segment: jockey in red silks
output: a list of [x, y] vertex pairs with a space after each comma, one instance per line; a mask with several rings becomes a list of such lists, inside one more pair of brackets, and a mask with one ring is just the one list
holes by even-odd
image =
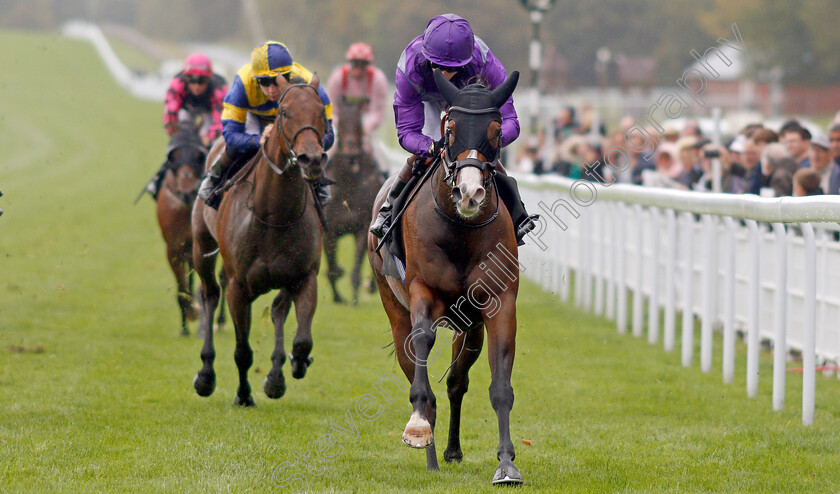
[[[369, 134], [376, 130], [384, 120], [388, 89], [386, 77], [383, 72], [372, 64], [374, 56], [372, 48], [368, 44], [361, 42], [351, 44], [345, 55], [347, 62], [336, 69], [330, 76], [326, 85], [326, 89], [331, 101], [335, 103], [342, 101], [353, 102], [362, 101], [362, 129], [364, 136], [365, 152], [372, 152]], [[333, 110], [336, 119], [340, 119], [340, 105], [336, 104]]]
[[[492, 89], [506, 81], [506, 69], [480, 37], [474, 35], [470, 25], [465, 19], [453, 14], [444, 14], [431, 19], [423, 34], [412, 40], [401, 54], [396, 72], [396, 92], [394, 98], [394, 110], [399, 144], [407, 151], [424, 159], [409, 159], [400, 172], [370, 231], [381, 238], [390, 226], [392, 205], [411, 177], [413, 167], [424, 166], [441, 153], [442, 141], [440, 131], [441, 113], [446, 110], [446, 102], [434, 83], [433, 70], [437, 68], [459, 89], [471, 83], [480, 82]], [[522, 237], [534, 228], [536, 216], [529, 216], [522, 203], [515, 180], [507, 175], [501, 163], [497, 163], [497, 184], [500, 196], [507, 206], [513, 220], [518, 242], [522, 244]], [[519, 136], [520, 128], [512, 97], [500, 107], [502, 119], [501, 147], [507, 146]]]
[[[169, 85], [164, 102], [163, 123], [167, 133], [170, 137], [177, 131], [179, 122], [190, 121], [197, 117], [202, 117], [202, 125], [198, 130], [203, 145], [207, 147], [222, 133], [221, 116], [224, 98], [227, 91], [227, 86], [224, 78], [217, 74], [213, 73], [211, 61], [207, 56], [196, 52], [186, 58], [182, 70], [174, 76]], [[165, 163], [146, 186], [146, 191], [156, 198], [160, 183], [165, 173], [168, 163]]]

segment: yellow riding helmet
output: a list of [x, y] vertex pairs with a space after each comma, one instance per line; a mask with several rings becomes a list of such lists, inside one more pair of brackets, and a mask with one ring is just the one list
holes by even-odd
[[274, 41], [268, 41], [253, 50], [251, 54], [251, 67], [254, 78], [275, 77], [279, 74], [286, 74], [290, 72], [292, 68], [293, 60], [286, 46], [282, 43]]

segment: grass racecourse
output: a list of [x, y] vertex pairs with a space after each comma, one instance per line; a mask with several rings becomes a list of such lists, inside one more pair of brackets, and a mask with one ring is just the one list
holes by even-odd
[[[209, 399], [196, 396], [191, 382], [200, 365], [200, 340], [180, 337], [174, 287], [149, 197], [132, 207], [134, 197], [161, 162], [166, 141], [161, 125], [162, 104], [133, 100], [111, 80], [90, 45], [47, 34], [0, 32], [0, 187], [5, 214], [0, 219], [0, 492], [182, 492], [279, 491], [305, 487], [314, 492], [496, 492], [489, 483], [496, 467], [497, 423], [488, 399], [489, 371], [484, 356], [474, 366], [462, 424], [464, 462], [427, 473], [424, 453], [404, 447], [399, 438], [411, 411], [407, 392], [385, 383], [395, 402], [379, 399], [381, 414], [371, 422], [360, 419], [354, 407], [387, 372], [405, 381], [387, 346], [392, 341], [378, 295], [364, 294], [358, 307], [333, 306], [323, 272], [314, 327], [314, 362], [304, 381], [289, 379], [286, 397], [272, 402], [261, 391], [274, 339], [265, 296], [255, 303], [251, 340], [256, 359], [250, 375], [257, 407], [243, 410], [232, 405], [236, 383], [232, 327], [216, 335], [218, 387]], [[581, 312], [526, 282], [521, 291], [511, 430], [527, 492], [780, 492], [835, 493], [840, 491], [840, 382], [818, 374], [815, 426], [801, 425], [801, 379], [788, 373], [787, 406], [781, 413], [772, 411], [770, 357], [762, 353], [759, 397], [746, 398], [744, 349], [739, 347], [736, 383], [723, 385], [718, 360], [712, 373], [681, 367], [679, 352], [667, 353], [643, 339], [617, 335], [613, 323]], [[449, 414], [441, 358], [431, 369], [439, 407], [438, 454], [441, 458]], [[339, 440], [329, 451], [331, 463], [316, 459], [316, 442], [327, 433]], [[349, 243], [343, 244], [343, 265], [349, 262]]]

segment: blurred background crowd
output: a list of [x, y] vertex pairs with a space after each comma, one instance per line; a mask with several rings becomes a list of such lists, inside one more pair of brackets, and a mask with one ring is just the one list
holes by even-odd
[[[628, 130], [641, 128], [631, 116], [624, 117], [615, 129], [607, 132], [590, 105], [584, 104], [578, 107], [565, 106], [556, 114], [547, 133], [540, 129], [536, 135], [526, 136], [515, 157], [521, 173], [552, 174], [578, 179], [624, 183], [681, 190], [713, 191], [713, 161], [719, 160], [721, 175], [721, 192], [736, 194], [755, 194], [765, 197], [800, 196], [840, 193], [840, 112], [823, 128], [809, 120], [792, 118], [773, 122], [758, 120], [745, 125], [732, 134], [717, 139], [702, 130], [698, 121], [690, 119], [681, 122], [681, 129], [665, 126], [663, 133], [652, 127], [641, 126], [645, 133]], [[619, 147], [622, 152], [610, 152]]]

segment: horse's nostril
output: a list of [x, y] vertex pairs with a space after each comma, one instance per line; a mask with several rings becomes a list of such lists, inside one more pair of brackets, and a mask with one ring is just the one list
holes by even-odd
[[484, 199], [486, 194], [484, 187], [480, 188], [474, 193], [473, 198], [477, 203], [481, 203]]
[[475, 199], [470, 199], [469, 204], [469, 208], [471, 208], [471, 209], [476, 207], [478, 203], [477, 203]]
[[297, 161], [301, 164], [305, 165], [309, 164], [311, 160], [309, 156], [306, 154], [301, 154], [297, 156]]
[[452, 197], [455, 202], [460, 202], [462, 198], [462, 194], [461, 189], [456, 187], [452, 191]]

